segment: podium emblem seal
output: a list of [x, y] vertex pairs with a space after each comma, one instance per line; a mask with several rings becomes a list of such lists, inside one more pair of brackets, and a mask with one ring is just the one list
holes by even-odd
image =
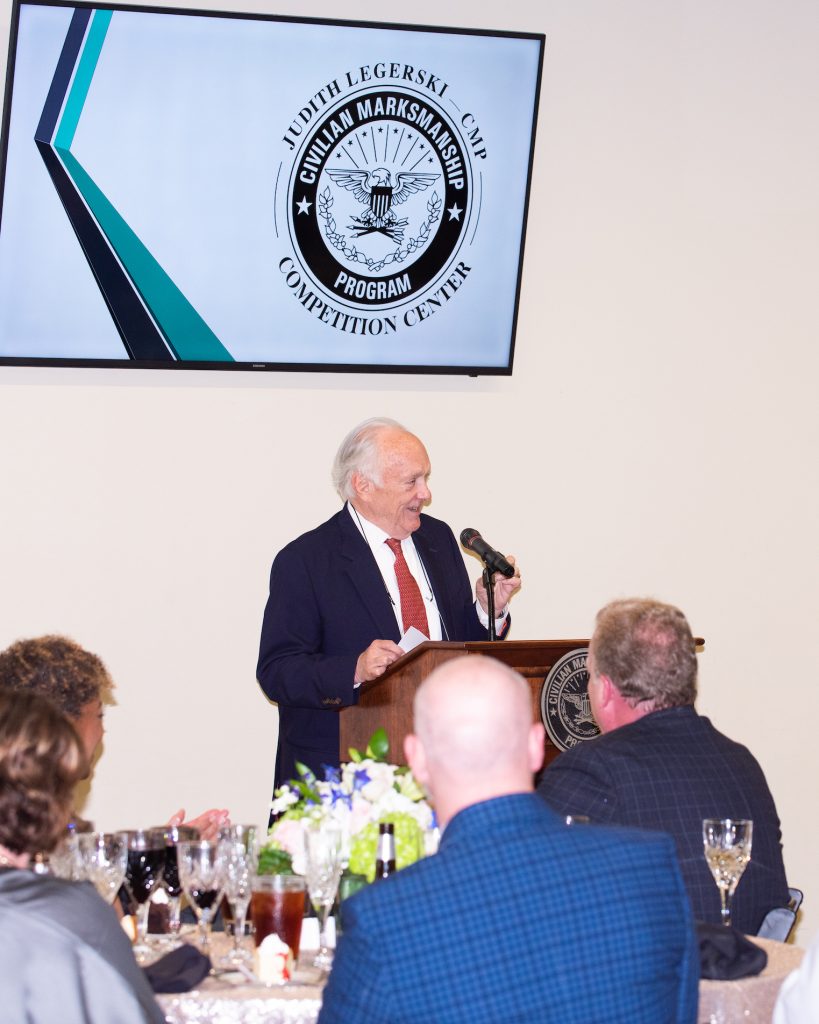
[[592, 714], [588, 693], [588, 677], [587, 664], [588, 648], [583, 647], [569, 652], [559, 659], [551, 669], [543, 683], [540, 696], [541, 717], [551, 742], [561, 750], [567, 750], [581, 742], [596, 737], [600, 732]]

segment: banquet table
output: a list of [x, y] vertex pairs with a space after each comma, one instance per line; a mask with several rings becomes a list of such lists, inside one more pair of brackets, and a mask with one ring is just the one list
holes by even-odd
[[751, 936], [750, 940], [765, 950], [768, 956], [768, 962], [762, 973], [756, 976], [734, 981], [700, 980], [698, 1024], [770, 1024], [774, 1005], [780, 986], [787, 975], [799, 966], [804, 955], [804, 950], [796, 946]]
[[[169, 1024], [315, 1024], [320, 1010], [324, 977], [310, 965], [314, 950], [304, 950], [294, 974], [294, 980], [283, 986], [268, 987], [249, 982], [237, 975], [226, 975], [207, 978], [197, 990], [180, 995], [163, 995], [158, 997]], [[701, 981], [697, 1024], [770, 1024], [773, 1008], [780, 985], [788, 973], [798, 967], [805, 952], [801, 948], [768, 940], [753, 938], [768, 953], [768, 963], [761, 975], [736, 981]], [[228, 949], [228, 937], [214, 934], [212, 955], [215, 960]]]
[[[327, 977], [311, 965], [316, 949], [303, 949], [290, 982], [281, 986], [266, 986], [258, 982], [253, 982], [237, 973], [225, 973], [206, 978], [198, 988], [188, 993], [156, 996], [165, 1014], [168, 1024], [315, 1024], [321, 1005], [321, 994]], [[211, 959], [218, 967], [220, 959], [231, 947], [233, 940], [223, 933], [214, 933], [211, 937]], [[252, 949], [252, 942], [246, 938], [247, 949]]]

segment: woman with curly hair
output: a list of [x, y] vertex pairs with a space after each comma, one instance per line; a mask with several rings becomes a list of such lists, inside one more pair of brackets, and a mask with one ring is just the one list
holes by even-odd
[[0, 653], [0, 687], [37, 694], [45, 698], [70, 719], [80, 737], [86, 761], [83, 777], [89, 774], [92, 760], [104, 733], [103, 717], [105, 705], [113, 703], [113, 681], [105, 665], [98, 656], [86, 650], [70, 638], [57, 635], [47, 635], [18, 641]]
[[[19, 692], [35, 693], [43, 697], [70, 719], [80, 738], [84, 754], [84, 766], [80, 778], [88, 777], [96, 753], [104, 733], [104, 706], [114, 703], [113, 693], [114, 683], [103, 661], [68, 637], [57, 635], [45, 635], [39, 637], [19, 640], [0, 652], [0, 686]], [[231, 824], [227, 809], [210, 809], [184, 824], [198, 829], [203, 839], [215, 839], [221, 827]], [[185, 810], [181, 807], [169, 820], [168, 825], [181, 825], [185, 817]]]
[[71, 812], [73, 789], [86, 767], [86, 757], [76, 730], [49, 701], [35, 694], [0, 690], [0, 961], [3, 978], [3, 1021], [9, 1024], [48, 1024], [60, 1020], [88, 1024], [160, 1024], [164, 1018], [113, 910], [100, 897], [90, 882], [75, 883], [32, 872], [28, 867], [34, 854], [50, 852], [63, 834]]

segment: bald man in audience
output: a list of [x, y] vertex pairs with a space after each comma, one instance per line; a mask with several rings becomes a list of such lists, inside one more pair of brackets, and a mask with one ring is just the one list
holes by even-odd
[[696, 713], [697, 657], [691, 629], [680, 609], [654, 600], [631, 599], [612, 602], [599, 612], [588, 655], [588, 691], [592, 712], [603, 735], [560, 754], [543, 773], [538, 792], [558, 813], [588, 816], [591, 821], [663, 830], [675, 838], [679, 860], [696, 919], [717, 924], [721, 921], [719, 894], [703, 855], [702, 822], [706, 817], [753, 820], [753, 853], [732, 901], [732, 924], [748, 934], [756, 934], [768, 910], [788, 904], [789, 896], [782, 855], [780, 821], [762, 769], [748, 749], [717, 731], [709, 719]]
[[405, 739], [405, 754], [417, 780], [427, 789], [444, 830], [438, 853], [351, 897], [343, 904], [343, 929], [318, 1024], [414, 1024], [499, 1024], [506, 1021], [553, 1021], [562, 1024], [694, 1024], [696, 1018], [699, 960], [692, 918], [670, 837], [655, 833], [577, 824], [570, 826], [533, 793], [533, 776], [543, 759], [543, 726], [532, 722], [529, 688], [521, 677], [492, 658], [475, 656], [451, 661], [431, 674], [415, 694], [415, 732]]

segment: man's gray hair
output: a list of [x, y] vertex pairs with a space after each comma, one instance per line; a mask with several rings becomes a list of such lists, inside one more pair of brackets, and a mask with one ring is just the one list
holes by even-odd
[[650, 599], [629, 599], [615, 601], [605, 606], [598, 614], [591, 647], [596, 673], [609, 677], [629, 704], [650, 705], [653, 710], [694, 704], [696, 698], [697, 680], [697, 663], [695, 643], [687, 620], [678, 608]]
[[334, 487], [343, 501], [351, 500], [356, 495], [351, 481], [354, 473], [358, 472], [378, 486], [382, 484], [378, 445], [378, 435], [385, 430], [399, 430], [409, 433], [400, 423], [386, 417], [375, 417], [366, 420], [354, 427], [342, 442], [336, 454], [332, 469], [332, 478]]

